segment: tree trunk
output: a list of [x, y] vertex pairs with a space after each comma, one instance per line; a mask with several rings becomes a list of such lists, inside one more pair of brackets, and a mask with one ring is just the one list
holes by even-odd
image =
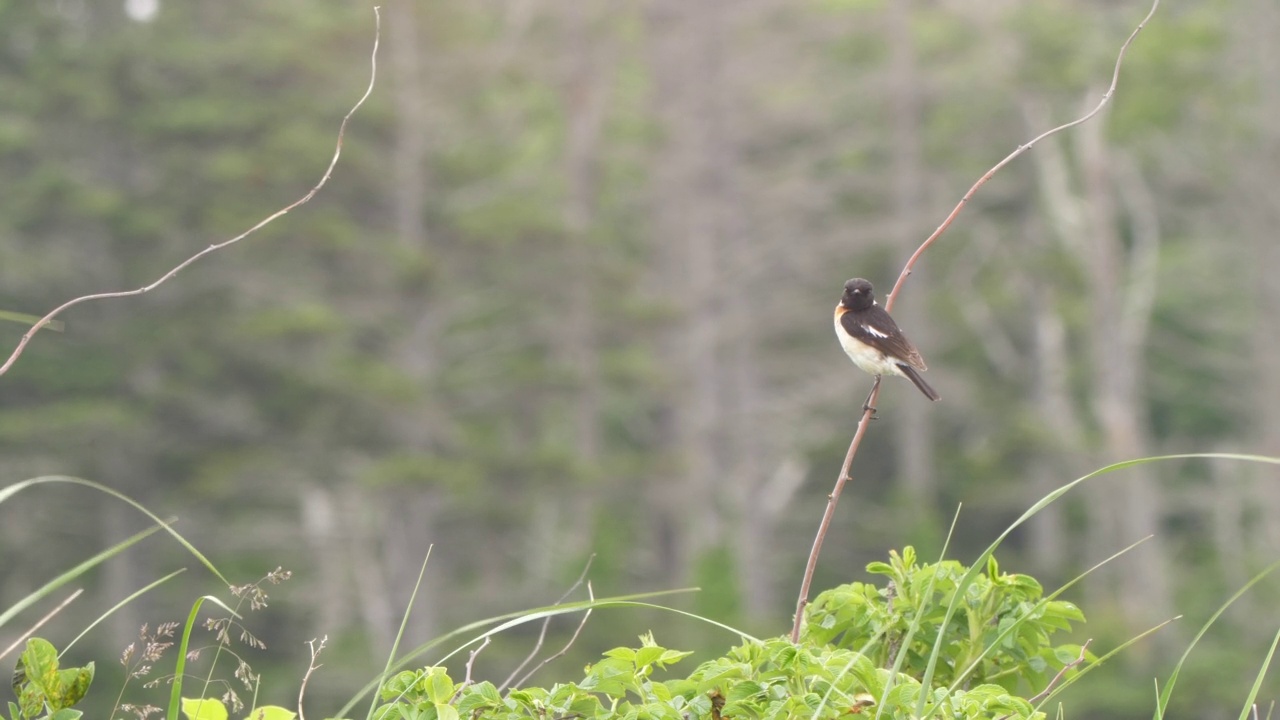
[[676, 468], [653, 487], [667, 542], [664, 563], [675, 579], [688, 580], [699, 557], [723, 535], [724, 513], [718, 492], [727, 469], [721, 434], [723, 385], [719, 336], [725, 324], [725, 278], [723, 271], [730, 163], [733, 155], [727, 137], [726, 90], [722, 61], [726, 4], [721, 0], [692, 3], [681, 0], [653, 0], [647, 13], [655, 113], [662, 127], [664, 142], [657, 151], [653, 174], [653, 232], [658, 244], [657, 281], [661, 292], [675, 307], [679, 320], [665, 343], [675, 376], [666, 404], [666, 442], [675, 455]]
[[[1280, 458], [1280, 335], [1275, 311], [1280, 305], [1280, 247], [1275, 240], [1276, 228], [1280, 226], [1280, 188], [1271, 178], [1275, 171], [1274, 160], [1280, 153], [1280, 130], [1274, 119], [1280, 115], [1280, 89], [1272, 77], [1263, 75], [1258, 84], [1258, 105], [1252, 120], [1253, 130], [1237, 153], [1240, 180], [1229, 196], [1236, 199], [1237, 210], [1232, 213], [1245, 235], [1252, 239], [1249, 256], [1250, 278], [1259, 314], [1255, 329], [1251, 334], [1253, 365], [1249, 377], [1241, 381], [1249, 387], [1253, 399], [1257, 448], [1260, 453]], [[1252, 0], [1239, 17], [1247, 19], [1241, 32], [1247, 40], [1236, 46], [1247, 55], [1240, 60], [1253, 67], [1280, 67], [1280, 48], [1274, 40], [1280, 30], [1280, 7], [1269, 0]], [[1262, 518], [1280, 517], [1280, 470], [1273, 466], [1259, 466], [1247, 472], [1255, 479], [1249, 493]], [[1259, 522], [1252, 549], [1262, 557], [1270, 556], [1280, 544], [1280, 523], [1264, 519]]]
[[[924, 239], [922, 217], [931, 216], [926, 210], [923, 190], [925, 178], [920, 121], [920, 84], [911, 29], [912, 2], [904, 0], [887, 4], [890, 55], [888, 68], [892, 107], [892, 158], [891, 173], [894, 243], [903, 261]], [[902, 497], [911, 522], [920, 526], [935, 525], [936, 486], [933, 447], [933, 405], [913, 397], [902, 403], [893, 415], [897, 426], [895, 450]], [[919, 345], [922, 338], [930, 337], [923, 313], [918, 312], [919, 303], [903, 302], [895, 307], [895, 317]], [[919, 267], [906, 290], [915, 289], [922, 297], [927, 289], [926, 269]], [[904, 384], [901, 389], [904, 395], [915, 392]]]
[[[1062, 245], [1078, 260], [1085, 276], [1085, 291], [1076, 299], [1086, 307], [1088, 325], [1082, 332], [1089, 346], [1090, 410], [1102, 434], [1095, 462], [1103, 465], [1150, 454], [1143, 389], [1144, 349], [1154, 296], [1159, 229], [1145, 199], [1145, 184], [1135, 169], [1126, 167], [1105, 144], [1103, 123], [1096, 121], [1079, 126], [1073, 136], [1075, 152], [1069, 155], [1061, 150], [1065, 141], [1047, 143], [1032, 155], [1040, 171], [1041, 190]], [[1159, 535], [1164, 500], [1149, 469], [1141, 465], [1114, 476], [1114, 481], [1090, 483], [1084, 489], [1090, 527], [1085, 546], [1086, 557], [1096, 561], [1147, 535]], [[1137, 624], [1168, 617], [1171, 600], [1167, 561], [1160, 541], [1145, 543], [1102, 571], [1127, 616]], [[1127, 222], [1132, 243], [1128, 249], [1119, 229]], [[1081, 189], [1072, 191], [1073, 178]]]

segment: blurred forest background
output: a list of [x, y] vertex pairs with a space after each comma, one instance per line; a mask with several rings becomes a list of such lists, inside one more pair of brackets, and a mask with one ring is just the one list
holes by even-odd
[[[904, 261], [979, 175], [1023, 141], [1094, 106], [1109, 82], [1116, 51], [1148, 5], [1080, 0], [643, 0], [388, 0], [376, 90], [352, 123], [335, 177], [313, 202], [144, 297], [83, 305], [66, 314], [66, 333], [42, 332], [0, 384], [0, 485], [50, 473], [85, 477], [124, 491], [166, 517], [240, 583], [282, 565], [296, 574], [248, 624], [270, 649], [249, 658], [267, 676], [263, 698], [287, 703], [306, 664], [305, 640], [327, 634], [331, 644], [308, 696], [327, 711], [381, 668], [428, 546], [435, 545], [406, 640], [412, 645], [472, 620], [555, 601], [595, 554], [591, 575], [597, 596], [698, 585], [703, 592], [671, 602], [763, 635], [788, 629], [802, 565], [871, 380], [851, 365], [832, 335], [830, 314], [847, 277], [868, 276], [886, 294]], [[906, 543], [935, 558], [958, 504], [964, 503], [951, 553], [967, 561], [1039, 496], [1108, 462], [1179, 451], [1280, 452], [1280, 5], [1273, 0], [1168, 2], [1131, 49], [1114, 103], [1096, 120], [1035, 147], [986, 185], [909, 281], [894, 314], [928, 359], [942, 402], [929, 404], [907, 382], [889, 381], [826, 546], [814, 591], [864, 576], [863, 565]], [[365, 2], [0, 0], [0, 309], [41, 314], [76, 294], [141, 287], [207, 244], [231, 237], [308, 190], [328, 164], [339, 120], [367, 85], [374, 14]], [[1183, 461], [1106, 475], [1033, 520], [999, 553], [1004, 569], [1033, 574], [1051, 588], [1149, 533], [1156, 536], [1072, 590], [1099, 652], [1174, 614], [1187, 617], [1085, 681], [1067, 708], [1074, 717], [1145, 717], [1153, 686], [1207, 615], [1280, 550], [1280, 485], [1272, 467]], [[45, 486], [0, 505], [0, 608], [148, 522], [133, 509], [88, 490]], [[1201, 718], [1236, 711], [1277, 622], [1274, 584], [1250, 594], [1197, 652], [1179, 693]], [[670, 614], [600, 610], [568, 658], [534, 680], [576, 676], [582, 663], [652, 627], [667, 647], [721, 651], [737, 638]], [[88, 593], [43, 633], [59, 645], [120, 598], [191, 559], [159, 535], [95, 573]], [[98, 659], [101, 684], [140, 625], [178, 619], [217, 583], [199, 566], [97, 628], [72, 660]], [[533, 629], [485, 651], [476, 674], [501, 680], [533, 641]], [[0, 323], [5, 356], [24, 327]]]

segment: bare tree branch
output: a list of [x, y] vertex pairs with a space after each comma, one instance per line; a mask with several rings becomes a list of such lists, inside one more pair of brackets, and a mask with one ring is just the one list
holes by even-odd
[[[551, 618], [549, 615], [542, 623], [538, 639], [530, 652], [525, 658], [509, 675], [498, 688], [500, 692], [511, 685], [517, 676], [533, 659], [541, 649], [547, 633]], [[562, 603], [582, 585], [596, 555], [592, 554], [588, 559], [578, 578], [552, 606], [558, 605]], [[541, 667], [545, 662], [536, 667], [534, 671]]]
[[279, 218], [311, 200], [329, 180], [341, 154], [344, 136], [350, 119], [372, 93], [377, 73], [377, 54], [380, 40], [381, 24], [380, 7], [374, 6], [375, 32], [371, 57], [371, 68], [369, 81], [364, 93], [345, 115], [338, 130], [335, 149], [329, 164], [319, 181], [302, 197], [268, 216], [239, 235], [224, 241], [210, 245], [185, 260], [148, 285], [132, 290], [99, 293], [80, 296], [62, 304], [38, 320], [21, 338], [12, 353], [0, 368], [0, 376], [4, 375], [13, 366], [35, 334], [44, 327], [51, 324], [54, 318], [74, 306], [91, 301], [129, 297], [145, 294], [170, 280], [181, 271], [207, 255], [237, 243]]
[[491, 642], [493, 636], [486, 636], [483, 643], [479, 646], [470, 651], [468, 659], [465, 665], [465, 677], [462, 683], [458, 687], [451, 701], [457, 701], [464, 689], [472, 684], [472, 676], [474, 663], [478, 656]]
[[1096, 106], [1082, 116], [1044, 132], [1017, 148], [978, 179], [939, 226], [919, 247], [907, 261], [885, 303], [885, 310], [890, 311], [898, 294], [920, 256], [946, 231], [962, 209], [983, 185], [1001, 169], [1042, 140], [1088, 121], [1098, 114], [1110, 101], [1117, 87], [1124, 58], [1130, 45], [1154, 15], [1161, 0], [1154, 0], [1147, 14], [1131, 33], [1119, 49], [1110, 85]]
[[[580, 622], [571, 637], [560, 650], [544, 659], [536, 666], [515, 683], [517, 686], [522, 685], [540, 669], [552, 661], [565, 655], [580, 635], [588, 620], [593, 610], [589, 609], [584, 613]], [[590, 582], [588, 581], [587, 586], [589, 599], [594, 601], [594, 593]]]
[[82, 588], [76, 590], [53, 609], [22, 634], [9, 646], [0, 652], [0, 660], [6, 656], [32, 635], [41, 627], [63, 610], [83, 592]]
[[324, 649], [327, 642], [327, 635], [318, 640], [313, 639], [307, 642], [310, 649], [310, 658], [309, 665], [302, 679], [299, 690], [297, 715], [299, 720], [305, 720], [303, 705], [303, 700], [305, 692], [309, 679], [316, 670], [321, 666], [316, 661], [320, 654]]

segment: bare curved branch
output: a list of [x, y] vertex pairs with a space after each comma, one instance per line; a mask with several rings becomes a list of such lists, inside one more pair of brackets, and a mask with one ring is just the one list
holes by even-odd
[[345, 115], [338, 129], [335, 149], [329, 164], [319, 181], [301, 198], [269, 215], [239, 235], [209, 246], [189, 257], [149, 284], [133, 290], [108, 292], [85, 295], [70, 300], [57, 307], [41, 318], [23, 335], [9, 357], [0, 367], [0, 377], [8, 372], [20, 356], [36, 333], [53, 322], [54, 318], [74, 306], [91, 301], [130, 297], [145, 294], [165, 283], [174, 277], [181, 271], [207, 255], [237, 243], [279, 218], [311, 200], [329, 180], [341, 154], [345, 132], [350, 119], [372, 93], [377, 73], [377, 54], [380, 40], [381, 22], [380, 9], [375, 5], [375, 32], [371, 57], [371, 70], [368, 84], [363, 94]]

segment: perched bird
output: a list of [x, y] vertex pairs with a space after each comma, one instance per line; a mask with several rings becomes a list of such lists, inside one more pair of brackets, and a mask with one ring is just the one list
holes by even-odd
[[[932, 401], [940, 400], [940, 396], [919, 374], [928, 368], [919, 352], [902, 332], [889, 314], [876, 302], [872, 284], [865, 279], [856, 278], [846, 281], [840, 303], [835, 308], [834, 327], [843, 349], [858, 367], [879, 379], [884, 375], [894, 375], [907, 378]], [[863, 409], [869, 409], [870, 395]]]

